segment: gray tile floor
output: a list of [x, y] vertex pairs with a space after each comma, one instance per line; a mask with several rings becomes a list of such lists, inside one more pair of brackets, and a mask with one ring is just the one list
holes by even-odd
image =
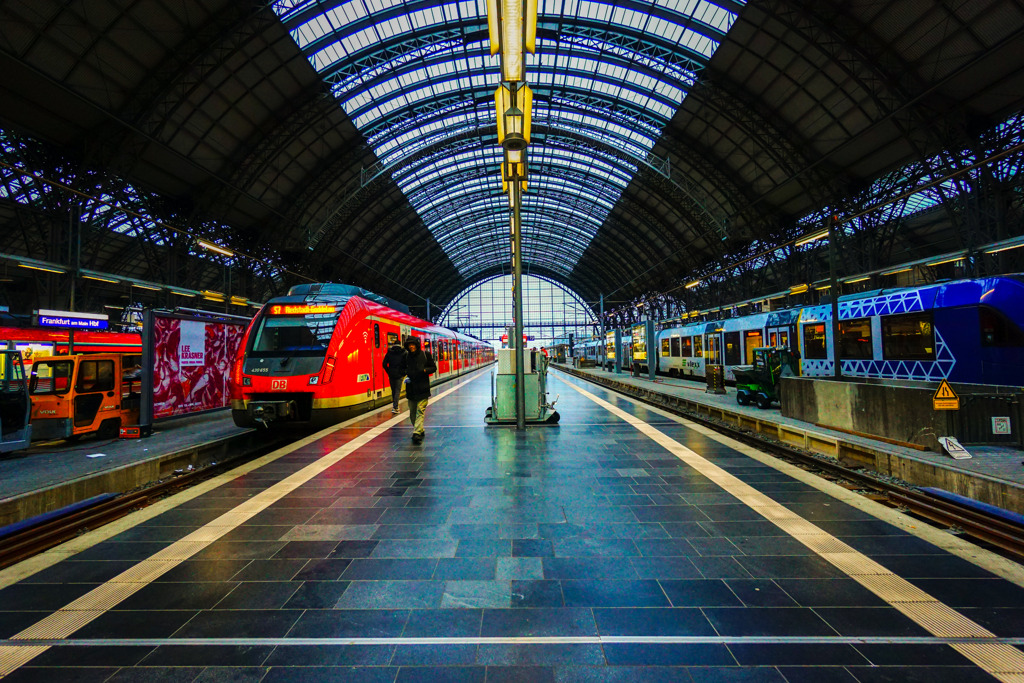
[[[522, 433], [482, 425], [489, 383], [482, 377], [429, 408], [427, 440], [414, 447], [407, 422], [391, 429], [80, 630], [74, 639], [127, 639], [126, 644], [53, 647], [8, 677], [5, 681], [597, 681], [771, 682], [994, 681], [947, 645], [850, 643], [858, 636], [928, 636], [927, 632], [617, 418], [554, 379], [563, 423]], [[587, 384], [587, 388], [647, 422], [1002, 636], [1024, 636], [1024, 590], [674, 422]], [[0, 637], [10, 636], [342, 444], [361, 430], [348, 427], [0, 592]], [[287, 641], [300, 638], [377, 638], [378, 644], [298, 645]], [[666, 643], [649, 640], [661, 636], [718, 636], [720, 643]], [[173, 644], [179, 638], [279, 639], [227, 644]], [[599, 642], [596, 636], [635, 636], [648, 642]], [[822, 635], [836, 641], [809, 645], [791, 638]], [[398, 638], [440, 638], [433, 645], [393, 641]], [[749, 636], [773, 636], [772, 643], [751, 643]], [[571, 639], [567, 642], [527, 642], [538, 637]], [[479, 642], [480, 638], [521, 639], [507, 642]], [[171, 641], [133, 645], [141, 638]]]

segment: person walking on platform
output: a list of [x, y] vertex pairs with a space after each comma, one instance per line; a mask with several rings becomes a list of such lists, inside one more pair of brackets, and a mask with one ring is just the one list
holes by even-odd
[[405, 350], [398, 344], [396, 338], [396, 342], [388, 350], [383, 360], [382, 366], [389, 379], [393, 406], [392, 411], [393, 415], [399, 413], [399, 404], [401, 396], [401, 390], [403, 383], [404, 373], [402, 369], [402, 364], [405, 354]]
[[406, 378], [406, 394], [410, 409], [410, 421], [414, 427], [412, 438], [414, 443], [421, 443], [424, 437], [424, 425], [425, 413], [430, 395], [430, 375], [437, 372], [436, 365], [432, 356], [421, 348], [421, 339], [414, 337], [409, 337], [405, 344], [406, 351], [401, 368]]

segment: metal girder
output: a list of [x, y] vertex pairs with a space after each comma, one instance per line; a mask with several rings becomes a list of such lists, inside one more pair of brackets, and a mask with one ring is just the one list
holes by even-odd
[[[466, 59], [465, 46], [461, 41], [448, 41], [419, 48], [419, 54], [402, 53], [397, 61], [378, 66], [369, 72], [360, 72], [358, 80], [347, 74], [344, 81], [338, 82], [327, 73], [324, 80], [334, 85], [333, 93], [343, 101], [365, 93], [387, 82], [406, 77], [406, 82], [411, 82], [411, 74], [430, 67]], [[607, 45], [597, 43], [595, 39], [584, 40], [582, 36], [573, 41], [562, 41], [580, 49], [573, 49], [569, 54], [576, 57], [589, 58], [642, 74], [658, 81], [668, 83], [684, 91], [691, 85], [694, 79], [694, 72], [688, 71], [684, 74], [666, 72], [666, 63], [648, 59], [638, 59], [638, 55], [630, 53], [623, 48], [613, 45], [610, 51]], [[477, 70], [460, 70], [452, 74], [452, 81], [490, 72], [492, 68], [488, 64]], [[442, 34], [446, 36], [452, 32], [446, 23]], [[358, 117], [364, 110], [352, 111], [353, 118]], [[592, 33], [611, 33], [605, 28], [600, 31], [593, 29]], [[346, 75], [352, 66], [345, 61]], [[565, 69], [558, 69], [558, 75], [566, 73]], [[423, 39], [418, 37], [411, 42], [418, 43]], [[674, 106], [675, 102], [666, 102], [667, 106]], [[587, 71], [592, 80], [594, 76], [592, 71]], [[375, 106], [376, 102], [370, 102], [366, 106]], [[381, 50], [390, 54], [393, 49]], [[693, 61], [688, 59], [684, 61], [688, 65]], [[653, 98], [658, 99], [654, 93], [649, 93]], [[640, 38], [632, 38], [635, 43]]]
[[[615, 88], [624, 88], [623, 82], [583, 68], [541, 64], [532, 69], [533, 74], [550, 74], [554, 77], [568, 77], [567, 81], [554, 86], [538, 83], [533, 87], [536, 105], [545, 99], [550, 92], [584, 94], [592, 101], [603, 101], [608, 109], [614, 104], [622, 111], [635, 111], [638, 118], [648, 118], [660, 121], [662, 126], [667, 122], [647, 113], [647, 109], [602, 96], [585, 85], [597, 81]], [[396, 108], [386, 116], [381, 117], [381, 121], [402, 120], [407, 112], [420, 112], [425, 104], [441, 101], [447, 103], [452, 95], [446, 95], [440, 98], [431, 97]], [[493, 68], [486, 64], [477, 69], [470, 69], [450, 74], [450, 78], [433, 80], [430, 85], [442, 88], [448, 83], [492, 75]], [[483, 101], [489, 98], [492, 105], [494, 89], [489, 83], [478, 87], [462, 89], [459, 101], [464, 102], [468, 100]], [[674, 111], [678, 105], [676, 101], [655, 91], [648, 91], [641, 94]], [[353, 120], [357, 120], [382, 103], [378, 100], [368, 100], [365, 104], [347, 113]], [[362, 130], [369, 136], [378, 128], [380, 122], [376, 122], [370, 126], [363, 126]], [[396, 91], [393, 99], [398, 100], [404, 98], [404, 93]], [[432, 107], [427, 113], [436, 110]]]
[[805, 150], [810, 148], [807, 140], [791, 140], [786, 126], [779, 122], [754, 101], [752, 97], [727, 78], [706, 70], [697, 85], [691, 92], [687, 102], [696, 102], [728, 120], [743, 130], [748, 140], [754, 143], [780, 167], [792, 179], [797, 180], [805, 192], [816, 200], [819, 205], [827, 203], [828, 198], [836, 194], [831, 177], [814, 168]]
[[929, 149], [952, 149], [966, 140], [963, 118], [952, 123], [946, 113], [929, 106], [930, 100], [921, 96], [932, 88], [918, 77], [918, 69], [899, 55], [891, 41], [883, 39], [862, 22], [854, 18], [842, 4], [818, 3], [794, 5], [791, 0], [769, 0], [765, 8], [826, 55], [871, 96], [883, 117], [893, 121], [910, 144], [923, 158]]
[[[721, 42], [725, 35], [722, 31], [691, 16], [675, 11], [667, 6], [650, 4], [641, 0], [620, 0], [617, 6], [642, 14], [648, 14], [690, 30], [714, 41]], [[347, 22], [343, 27], [346, 35], [352, 35], [392, 19], [399, 18], [424, 10], [437, 8], [436, 0], [406, 0], [390, 7], [368, 13], [356, 20]], [[283, 15], [281, 19], [285, 26], [291, 31], [324, 13], [342, 4], [346, 0], [332, 0], [328, 2], [320, 2], [297, 12]], [[315, 54], [337, 40], [336, 32], [328, 32], [302, 47], [304, 53], [308, 55]], [[573, 15], [563, 15], [562, 18], [573, 22], [586, 18]], [[545, 17], [545, 23], [550, 23], [550, 18]]]
[[159, 140], [162, 130], [172, 119], [173, 113], [187, 102], [194, 89], [205, 82], [210, 72], [224, 64], [225, 60], [242, 48], [255, 36], [259, 35], [276, 23], [277, 18], [263, 0], [240, 0], [226, 4], [219, 14], [187, 36], [184, 44], [177, 46], [167, 59], [141, 80], [141, 86], [122, 109], [118, 116]]
[[318, 84], [313, 91], [288, 102], [285, 106], [286, 110], [277, 113], [272, 117], [276, 125], [269, 131], [257, 131], [239, 148], [244, 155], [228, 163], [228, 168], [235, 169], [229, 181], [230, 186], [246, 190], [264, 173], [265, 169], [287, 149], [291, 147], [296, 139], [312, 125], [333, 114], [337, 114], [337, 105], [322, 85]]

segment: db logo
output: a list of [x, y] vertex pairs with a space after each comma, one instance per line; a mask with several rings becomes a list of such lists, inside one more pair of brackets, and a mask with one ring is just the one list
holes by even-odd
[[275, 379], [271, 381], [271, 391], [283, 391], [287, 390], [287, 379]]

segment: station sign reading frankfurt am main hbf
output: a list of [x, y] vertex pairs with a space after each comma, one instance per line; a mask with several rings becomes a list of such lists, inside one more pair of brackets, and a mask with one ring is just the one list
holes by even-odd
[[37, 324], [43, 327], [56, 327], [68, 329], [103, 330], [108, 329], [109, 319], [106, 314], [94, 314], [40, 309], [36, 312]]

